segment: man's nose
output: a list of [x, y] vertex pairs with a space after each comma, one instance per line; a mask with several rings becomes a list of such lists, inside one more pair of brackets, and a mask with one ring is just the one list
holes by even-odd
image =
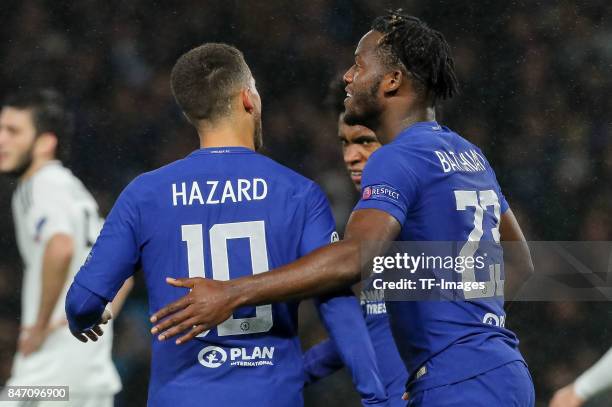
[[348, 69], [343, 76], [343, 79], [346, 84], [348, 84], [352, 83], [353, 79], [353, 67], [352, 67]]
[[346, 147], [344, 154], [344, 160], [346, 164], [354, 164], [359, 162], [363, 159], [363, 155], [362, 155], [358, 146], [352, 145], [350, 145]]

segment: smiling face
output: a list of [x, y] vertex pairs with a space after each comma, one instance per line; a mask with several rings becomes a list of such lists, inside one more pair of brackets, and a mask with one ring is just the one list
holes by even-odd
[[350, 125], [360, 125], [372, 128], [376, 128], [382, 112], [382, 102], [383, 94], [380, 85], [386, 70], [377, 53], [378, 41], [383, 35], [376, 31], [369, 31], [360, 41], [355, 52], [355, 62], [345, 74], [344, 79], [346, 86], [347, 97], [344, 102], [346, 111], [344, 121]]
[[16, 174], [20, 174], [28, 168], [32, 161], [33, 150], [36, 139], [36, 129], [33, 122], [31, 109], [19, 109], [7, 106], [2, 109], [0, 116], [0, 173]]
[[342, 144], [343, 156], [345, 165], [353, 183], [359, 192], [361, 188], [362, 173], [367, 161], [371, 154], [381, 146], [374, 132], [369, 128], [359, 125], [350, 126], [344, 122], [342, 114], [338, 122], [338, 136]]

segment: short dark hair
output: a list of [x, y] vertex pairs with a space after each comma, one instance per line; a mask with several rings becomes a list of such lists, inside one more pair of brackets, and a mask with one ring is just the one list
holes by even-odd
[[458, 93], [458, 82], [455, 72], [454, 62], [449, 46], [444, 37], [440, 32], [431, 28], [421, 20], [413, 16], [403, 15], [401, 9], [396, 11], [389, 11], [387, 15], [378, 17], [374, 20], [371, 29], [384, 34], [379, 43], [381, 52], [384, 62], [391, 67], [399, 67], [410, 73], [424, 88], [426, 94], [430, 96], [432, 104], [441, 99], [448, 99]]
[[336, 117], [345, 112], [344, 100], [346, 97], [346, 89], [345, 91], [346, 84], [343, 78], [343, 74], [340, 73], [333, 78], [330, 82], [328, 86], [328, 91], [324, 101], [324, 106], [332, 112]]
[[11, 107], [23, 110], [31, 110], [33, 122], [37, 135], [48, 132], [54, 134], [58, 141], [56, 152], [56, 157], [61, 160], [67, 160], [69, 155], [74, 124], [73, 115], [68, 110], [65, 105], [64, 99], [60, 93], [53, 89], [20, 89], [6, 97], [3, 103], [3, 107]]
[[178, 59], [171, 72], [171, 87], [176, 101], [190, 121], [195, 125], [202, 120], [213, 122], [231, 112], [231, 97], [243, 87], [247, 85], [251, 74], [250, 70], [244, 59], [242, 52], [230, 45], [219, 43], [207, 43], [191, 50], [184, 54]]

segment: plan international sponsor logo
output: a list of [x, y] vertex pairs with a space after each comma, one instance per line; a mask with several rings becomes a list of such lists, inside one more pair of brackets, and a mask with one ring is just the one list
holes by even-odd
[[264, 365], [273, 366], [274, 347], [261, 347], [257, 346], [251, 349], [243, 348], [231, 348], [225, 349], [215, 346], [209, 346], [202, 349], [198, 355], [198, 360], [201, 365], [208, 368], [217, 368], [227, 363], [230, 366], [251, 367], [266, 366]]

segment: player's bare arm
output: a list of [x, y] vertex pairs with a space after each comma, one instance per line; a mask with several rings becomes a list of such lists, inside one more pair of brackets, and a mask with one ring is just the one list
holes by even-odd
[[501, 215], [500, 224], [500, 238], [502, 242], [511, 242], [508, 244], [504, 244], [504, 265], [506, 278], [504, 288], [504, 296], [506, 300], [511, 300], [515, 298], [522, 286], [534, 272], [534, 268], [529, 249], [524, 235], [516, 218], [511, 209], [509, 209]]
[[70, 264], [72, 260], [74, 249], [74, 243], [71, 236], [64, 234], [56, 234], [50, 238], [46, 246], [43, 259], [41, 297], [37, 320], [34, 326], [22, 327], [22, 330], [19, 342], [19, 350], [25, 357], [37, 351], [43, 343], [50, 331], [59, 326], [53, 325], [51, 327], [50, 322], [51, 315], [57, 303], [61, 293], [65, 285]]
[[[254, 305], [303, 298], [325, 293], [357, 282], [360, 278], [360, 271], [366, 260], [378, 254], [383, 248], [384, 242], [393, 241], [401, 230], [397, 220], [385, 212], [374, 209], [364, 209], [353, 212], [347, 225], [345, 239], [322, 248], [292, 263], [269, 272], [228, 281], [218, 281], [200, 278], [181, 279], [168, 281], [171, 285], [188, 288], [192, 290], [182, 298], [160, 310], [150, 318], [153, 323], [165, 319], [151, 329], [151, 333], [159, 334], [159, 340], [164, 340], [184, 332], [187, 332], [176, 341], [179, 345], [229, 318], [236, 308], [247, 305]], [[367, 241], [381, 244], [362, 244]]]
[[125, 282], [113, 300], [111, 304], [112, 310], [112, 315], [116, 317], [122, 309], [125, 302], [134, 285], [134, 278], [130, 276]]

